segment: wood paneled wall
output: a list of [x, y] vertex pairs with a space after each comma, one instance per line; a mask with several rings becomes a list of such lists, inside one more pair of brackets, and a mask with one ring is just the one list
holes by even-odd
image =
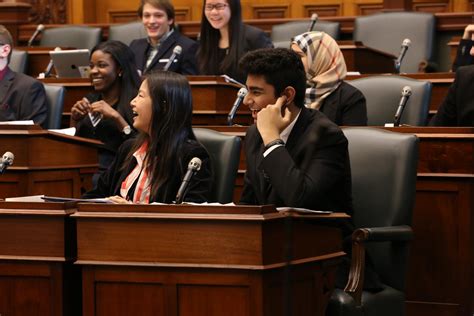
[[[139, 0], [22, 0], [33, 5], [31, 23], [118, 23], [135, 20]], [[250, 0], [242, 0], [243, 19], [276, 18], [295, 18], [308, 17], [315, 12], [320, 16], [349, 16], [366, 15], [382, 11], [384, 0], [320, 0], [316, 1], [310, 0], [261, 0], [257, 2]], [[464, 12], [474, 10], [474, 0], [413, 0], [412, 9], [418, 11], [437, 13], [438, 12]], [[176, 21], [197, 21], [201, 19], [202, 1], [188, 0], [173, 0], [176, 11]]]

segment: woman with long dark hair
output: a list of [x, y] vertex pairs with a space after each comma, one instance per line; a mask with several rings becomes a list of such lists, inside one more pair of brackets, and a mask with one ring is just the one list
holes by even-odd
[[137, 93], [141, 81], [136, 68], [133, 55], [128, 46], [118, 41], [105, 41], [93, 48], [90, 58], [90, 78], [95, 91], [74, 104], [71, 110], [71, 125], [76, 127], [76, 136], [97, 139], [104, 143], [104, 147], [99, 152], [99, 173], [105, 171], [112, 161], [120, 145], [133, 134], [132, 123], [132, 111], [130, 107], [130, 102]]
[[240, 0], [205, 0], [203, 5], [200, 38], [200, 47], [198, 51], [198, 64], [202, 75], [218, 75], [225, 74], [243, 83], [245, 79], [244, 74], [240, 73], [238, 69], [238, 61], [246, 52], [260, 48], [269, 47], [273, 46], [271, 41], [262, 30], [245, 24], [242, 21]]
[[154, 202], [171, 203], [175, 198], [179, 187], [191, 158], [198, 157], [202, 162], [200, 170], [192, 178], [183, 201], [198, 202], [207, 202], [211, 187], [212, 173], [209, 155], [205, 149], [196, 139], [191, 127], [192, 107], [191, 89], [185, 76], [171, 72], [157, 71], [146, 76], [139, 90], [138, 95], [130, 102], [133, 113], [133, 125], [139, 132], [137, 137], [126, 141], [119, 150], [116, 158], [110, 168], [99, 179], [97, 187], [83, 196], [87, 198], [100, 197], [110, 197], [113, 202], [122, 203], [131, 201], [135, 203], [149, 203]]

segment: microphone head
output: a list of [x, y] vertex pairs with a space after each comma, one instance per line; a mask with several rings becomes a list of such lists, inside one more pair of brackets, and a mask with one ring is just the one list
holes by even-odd
[[179, 55], [182, 53], [182, 47], [179, 45], [178, 45], [174, 47], [173, 52], [174, 54]]
[[14, 160], [14, 154], [8, 151], [4, 153], [2, 157], [2, 163], [7, 163], [8, 165], [12, 165]]
[[243, 98], [247, 95], [248, 91], [245, 87], [241, 87], [243, 88], [240, 88], [237, 94], [237, 95], [239, 98]]
[[411, 96], [412, 92], [412, 90], [410, 86], [404, 86], [402, 89], [402, 96]]
[[37, 30], [41, 32], [42, 31], [46, 28], [45, 27], [43, 24], [39, 24], [37, 27]]
[[403, 46], [409, 47], [411, 44], [411, 40], [407, 38], [405, 38], [402, 43], [402, 47]]
[[197, 157], [195, 157], [191, 159], [188, 165], [188, 169], [195, 171], [199, 171], [201, 167], [202, 161]]
[[316, 21], [318, 18], [318, 14], [317, 13], [313, 13], [311, 16], [311, 19], [312, 21]]

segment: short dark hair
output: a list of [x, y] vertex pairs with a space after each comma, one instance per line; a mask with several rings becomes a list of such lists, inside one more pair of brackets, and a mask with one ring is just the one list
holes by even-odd
[[267, 83], [273, 86], [275, 90], [275, 96], [278, 97], [286, 87], [291, 86], [296, 90], [294, 101], [295, 105], [300, 108], [304, 106], [304, 102], [306, 86], [306, 73], [300, 56], [296, 53], [289, 49], [281, 48], [263, 48], [246, 53], [241, 59], [239, 65], [242, 71], [248, 75], [262, 75]]
[[13, 48], [13, 39], [10, 33], [6, 27], [2, 25], [0, 25], [0, 44], [4, 44], [9, 45], [11, 49], [7, 60], [9, 64], [10, 61]]
[[149, 4], [155, 8], [161, 9], [162, 10], [166, 12], [168, 19], [173, 19], [173, 23], [171, 24], [171, 28], [174, 28], [175, 16], [175, 12], [173, 4], [170, 1], [166, 0], [141, 0], [140, 3], [139, 7], [137, 11], [139, 17], [142, 18], [143, 16], [143, 8], [145, 4]]

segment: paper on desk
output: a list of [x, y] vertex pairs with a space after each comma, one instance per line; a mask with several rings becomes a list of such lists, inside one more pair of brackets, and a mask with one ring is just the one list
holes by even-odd
[[72, 136], [74, 136], [76, 132], [76, 128], [74, 127], [69, 127], [71, 128], [57, 129], [49, 129], [49, 131], [50, 131], [67, 135]]
[[16, 121], [0, 121], [1, 124], [6, 125], [34, 125], [34, 124], [33, 120], [18, 120]]
[[332, 212], [330, 211], [313, 210], [304, 208], [285, 207], [279, 207], [278, 206], [277, 211], [281, 212], [290, 211], [302, 214], [332, 214]]
[[106, 198], [100, 198], [86, 199], [74, 198], [60, 197], [46, 196], [42, 196], [41, 198], [46, 201], [51, 202], [75, 202], [94, 203], [103, 203], [114, 204], [112, 201]]

